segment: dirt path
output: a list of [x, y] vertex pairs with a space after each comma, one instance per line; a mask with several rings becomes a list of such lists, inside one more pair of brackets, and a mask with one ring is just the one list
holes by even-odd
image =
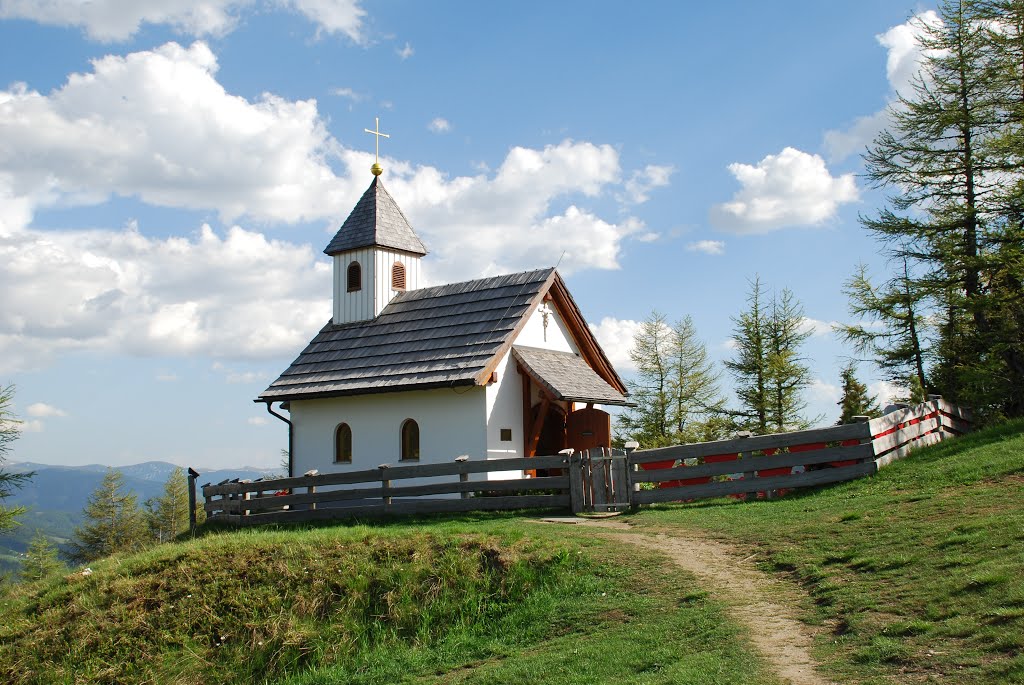
[[[664, 554], [680, 567], [692, 573], [703, 581], [702, 586], [714, 598], [726, 604], [731, 617], [748, 628], [752, 642], [782, 680], [793, 685], [833, 685], [831, 681], [820, 675], [810, 654], [813, 636], [812, 629], [796, 619], [796, 589], [759, 571], [748, 558], [742, 557], [736, 549], [724, 543], [687, 532], [651, 535], [627, 532], [631, 526], [616, 519], [585, 520], [582, 525], [616, 530], [614, 539]], [[565, 519], [550, 522], [569, 522]]]

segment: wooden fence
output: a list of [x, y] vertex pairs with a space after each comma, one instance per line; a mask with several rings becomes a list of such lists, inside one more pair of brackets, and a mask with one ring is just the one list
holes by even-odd
[[[202, 486], [208, 519], [240, 525], [390, 514], [409, 514], [538, 508], [570, 508], [569, 475], [555, 475], [527, 479], [471, 480], [469, 475], [505, 471], [567, 469], [568, 455], [556, 456], [471, 461], [461, 458], [450, 464], [428, 464], [391, 467], [386, 465], [370, 470], [248, 482], [241, 481]], [[435, 482], [402, 485], [401, 480], [427, 479]], [[305, 493], [296, 493], [296, 489], [306, 489]], [[342, 489], [336, 486], [357, 486]]]
[[[406, 465], [343, 473], [319, 474], [274, 480], [226, 482], [202, 487], [208, 519], [239, 525], [377, 515], [552, 508], [570, 509], [574, 513], [616, 511], [645, 504], [719, 497], [770, 497], [795, 488], [841, 482], [870, 475], [917, 447], [970, 431], [971, 413], [937, 397], [919, 406], [902, 409], [877, 419], [827, 428], [634, 451], [599, 449], [570, 455], [473, 461], [462, 456], [450, 464]], [[527, 479], [471, 480], [469, 475], [534, 469], [550, 475]], [[411, 478], [431, 481], [402, 484]]]
[[836, 483], [874, 474], [878, 469], [906, 455], [910, 450], [967, 432], [970, 428], [970, 413], [938, 397], [918, 406], [899, 410], [876, 419], [826, 428], [637, 451], [630, 455], [630, 464], [640, 469], [632, 473], [633, 505], [727, 496], [769, 497], [794, 488]]

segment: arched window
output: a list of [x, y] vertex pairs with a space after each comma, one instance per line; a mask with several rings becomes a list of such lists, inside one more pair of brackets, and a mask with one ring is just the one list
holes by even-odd
[[413, 419], [408, 419], [402, 423], [401, 432], [401, 460], [419, 460], [420, 453], [419, 444], [419, 431], [418, 424]]
[[361, 290], [361, 268], [359, 262], [352, 262], [347, 269], [347, 291], [352, 292]]
[[352, 432], [350, 426], [346, 423], [342, 423], [336, 428], [335, 443], [335, 457], [334, 461], [337, 463], [351, 463], [352, 459]]
[[406, 290], [406, 267], [400, 262], [394, 262], [392, 269], [392, 290]]

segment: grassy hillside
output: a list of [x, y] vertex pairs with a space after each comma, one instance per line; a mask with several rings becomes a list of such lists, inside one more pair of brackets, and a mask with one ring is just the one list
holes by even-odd
[[715, 606], [686, 579], [630, 549], [573, 532], [569, 527], [525, 525], [519, 517], [483, 516], [412, 523], [213, 533], [194, 540], [94, 564], [92, 576], [79, 574], [15, 588], [0, 603], [0, 681], [15, 683], [98, 682], [119, 683], [393, 683], [397, 682], [532, 683], [772, 683]]
[[834, 670], [866, 683], [935, 681], [961, 683], [1024, 682], [1024, 430], [1024, 422], [1019, 421], [921, 450], [880, 472], [876, 477], [777, 501], [744, 503], [725, 501], [665, 506], [640, 512], [629, 518], [642, 527], [697, 528], [757, 550], [768, 569], [791, 574], [807, 588], [815, 604], [808, 611], [832, 629], [820, 652]]

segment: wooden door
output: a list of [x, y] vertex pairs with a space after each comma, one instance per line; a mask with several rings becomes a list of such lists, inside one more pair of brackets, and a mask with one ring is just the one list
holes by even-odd
[[570, 413], [566, 419], [566, 444], [577, 451], [581, 451], [603, 447], [611, 447], [611, 429], [610, 416], [607, 412], [594, 408], [583, 408]]

